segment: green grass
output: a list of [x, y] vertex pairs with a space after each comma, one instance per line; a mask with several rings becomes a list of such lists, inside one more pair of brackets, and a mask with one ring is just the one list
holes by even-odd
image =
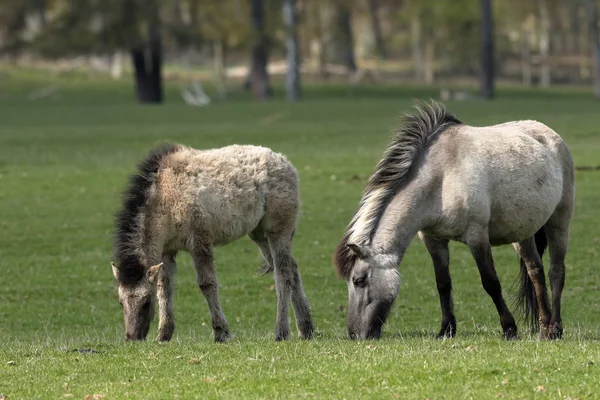
[[[201, 109], [184, 106], [171, 86], [164, 106], [140, 106], [133, 103], [131, 85], [77, 76], [63, 79], [6, 71], [0, 83], [0, 391], [11, 399], [100, 397], [105, 398], [421, 398], [597, 398], [600, 390], [600, 309], [597, 258], [600, 245], [600, 171], [577, 172], [577, 195], [563, 307], [565, 338], [558, 342], [542, 342], [523, 332], [521, 342], [503, 342], [494, 305], [481, 287], [475, 264], [464, 245], [451, 245], [451, 261], [459, 335], [453, 340], [435, 341], [440, 315], [431, 262], [421, 242], [414, 240], [400, 268], [403, 280], [399, 297], [379, 342], [353, 342], [346, 340], [345, 323], [346, 284], [335, 277], [330, 254], [357, 205], [364, 183], [384, 149], [392, 129], [416, 97], [424, 99], [437, 95], [434, 89], [386, 87], [363, 88], [307, 87], [304, 101], [294, 105], [278, 100], [262, 104], [250, 102], [243, 93]], [[213, 344], [207, 305], [197, 289], [189, 255], [180, 255], [175, 299], [176, 333], [172, 343], [124, 343], [122, 315], [110, 266], [113, 219], [128, 175], [151, 146], [168, 139], [203, 149], [245, 142], [267, 146], [286, 154], [300, 172], [302, 207], [294, 248], [319, 334], [314, 341], [273, 342], [276, 298], [271, 277], [258, 276], [259, 250], [246, 238], [217, 250], [216, 261], [224, 310], [236, 339], [227, 344]], [[590, 95], [572, 90], [529, 91], [505, 89], [494, 102], [447, 103], [467, 123], [480, 125], [533, 117], [549, 125], [563, 135], [571, 149], [577, 166], [600, 165], [600, 106]], [[506, 296], [518, 274], [517, 258], [510, 246], [493, 250]], [[27, 101], [27, 92], [51, 82], [59, 86], [59, 98]], [[149, 337], [156, 336], [156, 320]]]

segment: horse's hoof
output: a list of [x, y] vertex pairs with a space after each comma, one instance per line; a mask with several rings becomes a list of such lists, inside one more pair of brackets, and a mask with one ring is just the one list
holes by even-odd
[[214, 331], [214, 341], [218, 343], [224, 343], [226, 342], [232, 337], [227, 328], [215, 328]]
[[451, 324], [443, 328], [442, 326], [442, 328], [439, 332], [436, 337], [438, 340], [449, 339], [455, 337], [456, 333], [456, 326]]
[[509, 328], [504, 332], [504, 338], [507, 340], [520, 340], [519, 336], [518, 336], [516, 328], [511, 328], [513, 327]]
[[551, 325], [548, 330], [548, 339], [554, 340], [558, 340], [562, 338], [563, 333], [563, 329], [561, 323], [556, 323], [556, 322], [552, 324]]

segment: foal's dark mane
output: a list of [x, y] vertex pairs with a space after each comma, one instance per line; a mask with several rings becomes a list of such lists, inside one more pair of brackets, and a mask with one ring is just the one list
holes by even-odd
[[143, 211], [147, 201], [149, 189], [153, 185], [162, 160], [168, 155], [180, 150], [182, 146], [175, 144], [167, 143], [158, 146], [150, 151], [144, 159], [138, 164], [136, 173], [130, 176], [128, 185], [123, 194], [123, 203], [122, 208], [116, 216], [115, 251], [116, 264], [119, 270], [118, 278], [121, 284], [132, 285], [140, 281], [143, 276], [146, 267], [140, 262], [138, 249], [131, 239], [143, 228], [139, 226], [138, 216]]
[[357, 257], [347, 246], [350, 242], [358, 244], [369, 244], [377, 228], [384, 211], [406, 176], [417, 157], [433, 138], [451, 125], [463, 124], [441, 104], [433, 101], [429, 104], [424, 104], [420, 107], [416, 106], [417, 112], [405, 115], [405, 123], [395, 131], [394, 136], [383, 157], [379, 162], [368, 181], [358, 208], [346, 229], [341, 240], [334, 253], [333, 260], [338, 276], [347, 279], [352, 269]]

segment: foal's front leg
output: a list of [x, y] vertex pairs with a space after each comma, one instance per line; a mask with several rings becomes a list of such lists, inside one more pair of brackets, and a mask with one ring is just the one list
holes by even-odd
[[482, 228], [470, 232], [467, 243], [476, 262], [481, 278], [482, 285], [493, 301], [499, 314], [505, 339], [518, 339], [517, 331], [517, 327], [513, 316], [509, 310], [502, 295], [502, 288], [496, 272], [492, 255], [491, 246], [489, 242], [489, 236], [487, 228]]
[[172, 337], [175, 329], [173, 299], [173, 281], [176, 268], [175, 254], [163, 256], [163, 267], [161, 268], [157, 283], [157, 293], [159, 309], [159, 330], [157, 340], [160, 341], [169, 341]]
[[201, 248], [197, 246], [194, 250], [192, 255], [194, 260], [197, 277], [197, 282], [202, 293], [206, 299], [211, 316], [211, 323], [213, 330], [214, 338], [215, 342], [224, 342], [230, 337], [228, 324], [221, 307], [218, 295], [218, 283], [213, 261], [212, 249], [208, 248]]
[[442, 316], [441, 328], [437, 336], [438, 340], [448, 337], [454, 337], [456, 333], [456, 319], [453, 310], [452, 287], [451, 278], [449, 268], [449, 257], [448, 240], [442, 239], [436, 239], [419, 232], [419, 236], [426, 246], [433, 262], [435, 272], [436, 284], [439, 296]]

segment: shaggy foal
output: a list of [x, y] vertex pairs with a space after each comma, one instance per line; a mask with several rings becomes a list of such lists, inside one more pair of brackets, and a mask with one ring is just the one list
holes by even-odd
[[180, 250], [188, 251], [192, 255], [197, 275], [197, 283], [208, 304], [215, 341], [222, 342], [229, 338], [229, 328], [218, 298], [218, 284], [213, 261], [213, 247], [226, 244], [247, 235], [258, 245], [269, 270], [274, 270], [277, 298], [276, 340], [286, 340], [289, 336], [288, 304], [291, 296], [299, 336], [309, 339], [314, 331], [309, 304], [305, 295], [297, 265], [291, 254], [292, 242], [299, 204], [299, 185], [297, 171], [285, 157], [267, 148], [247, 145], [234, 145], [218, 149], [198, 150], [176, 144], [168, 144], [156, 148], [139, 164], [137, 174], [133, 175], [124, 194], [123, 206], [117, 217], [117, 230], [115, 239], [116, 261], [112, 265], [114, 275], [119, 284], [119, 300], [123, 308], [127, 340], [145, 340], [154, 314], [155, 297], [158, 297], [159, 313], [158, 341], [169, 341], [174, 333], [173, 286], [176, 253]]

